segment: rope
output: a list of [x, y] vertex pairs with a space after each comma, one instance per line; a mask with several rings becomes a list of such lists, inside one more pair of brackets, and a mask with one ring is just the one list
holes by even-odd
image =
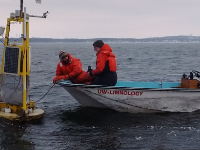
[[55, 85], [54, 83], [49, 89], [39, 100], [35, 101], [35, 103], [36, 103], [43, 99], [49, 92]]
[[[0, 40], [3, 44], [4, 45], [6, 44], [0, 39]], [[4, 39], [4, 37], [2, 36], [3, 41]]]
[[3, 41], [0, 40], [2, 44], [3, 42], [3, 45], [5, 45]]
[[[18, 88], [20, 84], [21, 80], [21, 75], [19, 78], [19, 82], [17, 86], [11, 94], [6, 98], [4, 99], [9, 99], [14, 93]], [[4, 81], [4, 77], [3, 80], [1, 84], [3, 85], [4, 83], [5, 85]], [[4, 94], [10, 91], [6, 91], [2, 94]], [[16, 76], [14, 80], [16, 80], [17, 77]], [[3, 75], [2, 74], [2, 76], [3, 76]]]

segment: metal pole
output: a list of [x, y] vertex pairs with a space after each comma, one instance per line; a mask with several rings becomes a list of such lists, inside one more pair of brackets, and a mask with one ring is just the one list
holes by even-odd
[[24, 34], [23, 38], [26, 39], [26, 30], [27, 32], [26, 25], [26, 7], [24, 7], [24, 29], [23, 33], [24, 31], [23, 36]]
[[20, 0], [20, 16], [22, 19], [23, 14], [22, 16], [23, 12], [23, 0]]

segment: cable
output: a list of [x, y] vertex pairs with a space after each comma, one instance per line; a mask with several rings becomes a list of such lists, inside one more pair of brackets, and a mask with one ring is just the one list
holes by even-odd
[[[4, 45], [6, 44], [1, 40], [0, 40], [3, 44]], [[2, 36], [3, 41], [4, 39], [4, 37]]]
[[36, 103], [43, 99], [48, 93], [55, 85], [54, 83], [50, 88], [43, 96], [43, 97], [36, 101], [34, 102]]
[[0, 40], [3, 44], [4, 44], [4, 42]]
[[[14, 93], [18, 88], [20, 84], [21, 80], [21, 76], [19, 76], [19, 83], [18, 84], [12, 93], [6, 98], [4, 99], [9, 99]], [[3, 78], [3, 82], [4, 84], [4, 80]], [[15, 79], [13, 80], [16, 80], [16, 76]], [[4, 95], [6, 93], [5, 91]], [[7, 90], [7, 92], [8, 92], [8, 91]]]

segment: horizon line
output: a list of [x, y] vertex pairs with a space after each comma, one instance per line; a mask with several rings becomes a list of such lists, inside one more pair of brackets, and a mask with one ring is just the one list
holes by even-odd
[[[177, 35], [175, 36], [164, 36], [158, 37], [160, 36], [156, 37], [152, 37], [138, 38], [134, 38], [126, 37], [128, 38], [122, 37], [123, 38], [111, 37], [105, 37], [91, 38], [60, 38], [46, 37], [28, 37], [31, 38], [36, 38], [40, 39], [38, 38], [47, 39], [79, 39], [77, 40], [84, 39], [145, 39], [154, 38], [158, 38], [173, 37], [200, 37], [200, 36], [186, 35]], [[12, 38], [22, 38], [20, 37], [9, 37]]]

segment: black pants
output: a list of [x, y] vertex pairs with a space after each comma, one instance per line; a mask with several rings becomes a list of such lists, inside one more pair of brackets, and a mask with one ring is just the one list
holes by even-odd
[[102, 73], [98, 75], [96, 75], [94, 79], [91, 83], [91, 85], [104, 85], [111, 86], [115, 86], [117, 82], [117, 73], [115, 72], [108, 72], [106, 73]]

